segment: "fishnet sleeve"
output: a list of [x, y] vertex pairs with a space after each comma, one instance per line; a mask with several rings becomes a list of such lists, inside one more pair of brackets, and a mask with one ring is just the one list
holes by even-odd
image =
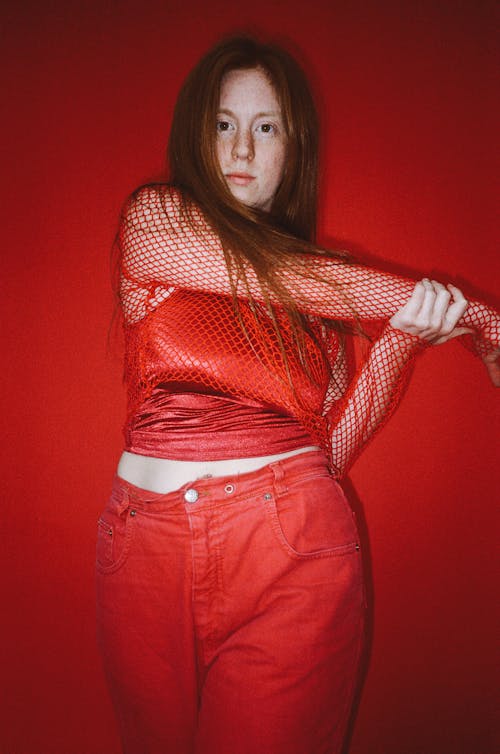
[[426, 342], [415, 336], [397, 329], [387, 324], [378, 339], [374, 341], [368, 355], [355, 379], [350, 383], [344, 395], [339, 399], [339, 380], [334, 377], [340, 373], [340, 382], [345, 384], [346, 363], [342, 359], [333, 365], [334, 380], [330, 385], [325, 402], [332, 456], [332, 465], [339, 478], [345, 475], [367, 443], [385, 423], [397, 407], [407, 384], [415, 356], [426, 346]]
[[[231, 295], [230, 281], [223, 248], [220, 240], [199, 209], [193, 207], [191, 221], [187, 221], [181, 207], [181, 198], [177, 190], [167, 186], [146, 186], [134, 193], [128, 203], [122, 216], [119, 236], [121, 253], [122, 297], [125, 319], [132, 323], [145, 316], [150, 308], [165, 299], [173, 288], [178, 287], [226, 295]], [[307, 264], [290, 262], [279, 272], [280, 278], [304, 313], [338, 320], [351, 321], [356, 317], [363, 321], [387, 320], [409, 300], [415, 281], [360, 265], [344, 264], [318, 255], [307, 258]], [[476, 347], [482, 354], [500, 345], [500, 317], [496, 312], [480, 302], [471, 301], [459, 324], [474, 329]], [[247, 271], [248, 293], [258, 301], [265, 300], [264, 290], [250, 265]], [[249, 295], [244, 290], [242, 297]]]

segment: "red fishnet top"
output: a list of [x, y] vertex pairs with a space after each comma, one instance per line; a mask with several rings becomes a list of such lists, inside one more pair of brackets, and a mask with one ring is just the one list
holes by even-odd
[[[177, 190], [165, 185], [144, 187], [135, 192], [126, 205], [120, 225], [120, 289], [126, 341], [125, 376], [128, 392], [128, 414], [125, 429], [126, 449], [148, 455], [189, 460], [207, 460], [264, 455], [314, 443], [326, 448], [337, 476], [341, 476], [397, 404], [411, 361], [423, 342], [392, 327], [386, 321], [408, 300], [415, 282], [358, 265], [347, 265], [318, 255], [307, 259], [315, 277], [306, 276], [302, 265], [291, 263], [279, 270], [280, 278], [309, 319], [318, 342], [308, 337], [309, 375], [299, 361], [287, 319], [273, 301], [287, 358], [285, 364], [271, 320], [266, 315], [264, 292], [251, 266], [246, 270], [250, 294], [258, 307], [259, 323], [244, 297], [239, 302], [246, 336], [234, 312], [229, 276], [220, 239], [196, 205], [188, 222]], [[346, 359], [335, 332], [321, 324], [319, 317], [351, 321], [355, 312], [362, 321], [377, 321], [386, 326], [350, 381]], [[461, 321], [478, 332], [477, 348], [485, 350], [500, 341], [499, 317], [484, 305], [473, 301]], [[325, 351], [332, 368], [332, 377], [325, 364]]]

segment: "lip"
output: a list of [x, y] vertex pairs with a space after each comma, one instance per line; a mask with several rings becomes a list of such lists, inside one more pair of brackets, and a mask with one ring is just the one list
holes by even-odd
[[243, 173], [230, 173], [226, 175], [226, 179], [231, 182], [235, 184], [244, 186], [250, 184], [254, 179], [255, 181], [255, 177], [249, 174]]

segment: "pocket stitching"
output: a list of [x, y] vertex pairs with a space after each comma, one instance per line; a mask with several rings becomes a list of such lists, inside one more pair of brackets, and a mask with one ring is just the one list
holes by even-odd
[[[124, 539], [122, 551], [120, 555], [116, 561], [107, 565], [102, 564], [96, 557], [96, 569], [103, 574], [110, 574], [115, 572], [123, 565], [129, 554], [132, 535], [131, 519], [129, 510], [127, 508], [127, 518], [125, 524]], [[98, 522], [98, 534], [99, 532], [99, 527], [105, 526], [115, 531], [115, 528], [101, 516]], [[113, 546], [112, 548], [112, 556], [113, 554]]]
[[283, 531], [276, 506], [276, 501], [273, 494], [268, 497], [264, 497], [266, 510], [268, 514], [269, 522], [273, 532], [282, 548], [292, 557], [298, 560], [311, 559], [348, 554], [359, 550], [359, 543], [356, 541], [342, 545], [337, 545], [331, 548], [316, 550], [304, 553], [298, 551], [289, 543]]

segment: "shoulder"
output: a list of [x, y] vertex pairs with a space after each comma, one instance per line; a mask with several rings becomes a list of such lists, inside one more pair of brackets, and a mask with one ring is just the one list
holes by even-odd
[[136, 229], [149, 230], [156, 228], [163, 230], [167, 229], [171, 232], [178, 232], [189, 227], [193, 229], [200, 228], [206, 230], [206, 219], [204, 214], [190, 196], [177, 187], [166, 183], [152, 183], [142, 185], [135, 189], [125, 202], [122, 211], [122, 219], [129, 225], [133, 225]]
[[156, 183], [152, 184], [144, 184], [135, 189], [127, 198], [123, 205], [122, 212], [122, 217], [137, 224], [142, 221], [149, 222], [160, 217], [162, 215], [178, 212], [184, 200], [182, 193], [179, 189], [168, 184], [162, 183]]

